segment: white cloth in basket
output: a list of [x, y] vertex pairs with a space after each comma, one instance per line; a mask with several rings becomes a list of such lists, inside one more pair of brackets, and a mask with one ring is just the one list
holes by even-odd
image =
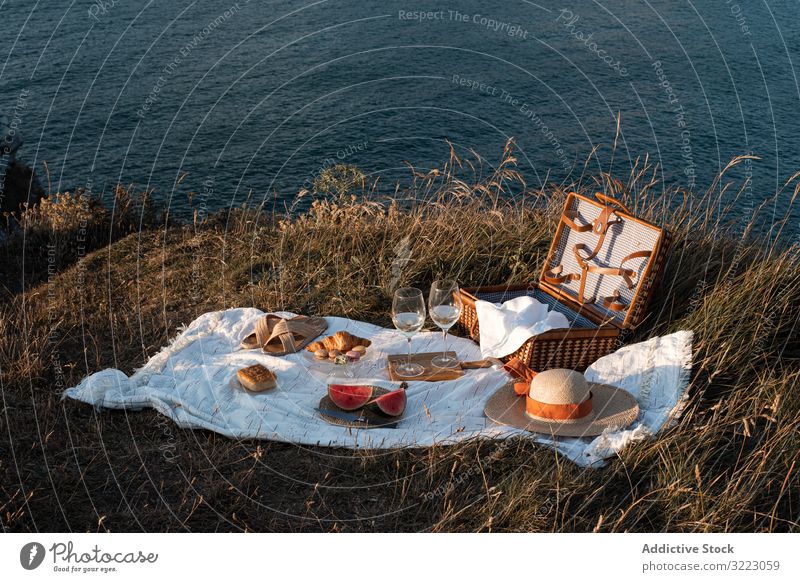
[[555, 311], [549, 311], [547, 306], [530, 296], [525, 295], [506, 301], [501, 305], [478, 299], [475, 303], [479, 326], [481, 354], [485, 358], [492, 357], [501, 358], [513, 353], [518, 349], [530, 338], [551, 329], [568, 328], [570, 324], [564, 315]]

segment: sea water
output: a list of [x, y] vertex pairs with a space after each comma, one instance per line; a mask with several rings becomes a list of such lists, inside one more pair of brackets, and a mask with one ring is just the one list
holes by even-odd
[[[0, 114], [13, 115], [24, 141], [17, 156], [43, 173], [45, 162], [53, 189], [72, 189], [90, 184], [96, 194], [121, 181], [155, 189], [156, 196], [176, 213], [188, 216], [194, 207], [209, 211], [240, 203], [252, 191], [254, 200], [289, 206], [300, 189], [310, 189], [321, 171], [337, 163], [355, 164], [370, 177], [381, 176], [384, 189], [409, 178], [408, 163], [422, 170], [443, 162], [451, 144], [462, 155], [473, 149], [493, 163], [498, 160], [505, 140], [515, 137], [520, 168], [530, 187], [608, 170], [625, 179], [637, 158], [647, 155], [663, 169], [664, 183], [703, 192], [733, 156], [749, 153], [759, 158], [730, 171], [734, 191], [750, 180], [737, 207], [742, 229], [757, 207], [777, 192], [800, 165], [799, 88], [795, 67], [800, 60], [799, 6], [795, 0], [750, 3], [721, 0], [581, 3], [445, 1], [336, 2], [183, 0], [144, 3], [119, 0], [78, 0], [72, 3], [7, 0], [0, 4]], [[785, 191], [762, 212], [769, 221], [782, 216], [791, 192]], [[612, 156], [619, 113], [622, 127]], [[788, 230], [799, 232], [796, 212]]]

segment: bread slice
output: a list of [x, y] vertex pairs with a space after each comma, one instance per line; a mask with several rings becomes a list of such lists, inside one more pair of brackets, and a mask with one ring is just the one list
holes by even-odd
[[254, 392], [260, 392], [273, 389], [277, 386], [277, 379], [274, 373], [260, 364], [257, 364], [238, 370], [237, 377], [240, 383], [248, 390]]

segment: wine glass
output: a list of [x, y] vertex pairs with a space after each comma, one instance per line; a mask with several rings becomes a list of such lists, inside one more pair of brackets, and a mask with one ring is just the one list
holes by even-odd
[[418, 288], [408, 287], [395, 290], [392, 308], [392, 319], [396, 328], [406, 336], [408, 343], [408, 357], [406, 362], [397, 366], [395, 370], [397, 374], [406, 377], [413, 377], [421, 375], [424, 370], [423, 366], [411, 362], [411, 337], [423, 327], [426, 316], [426, 310], [423, 295]]
[[429, 295], [429, 311], [433, 322], [443, 331], [444, 350], [442, 354], [434, 357], [430, 362], [435, 366], [442, 368], [456, 368], [459, 364], [458, 358], [447, 355], [447, 332], [459, 319], [462, 309], [462, 303], [457, 283], [453, 280], [437, 280], [432, 284]]

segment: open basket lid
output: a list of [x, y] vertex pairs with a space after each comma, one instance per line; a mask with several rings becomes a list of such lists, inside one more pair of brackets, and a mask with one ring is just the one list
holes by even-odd
[[598, 192], [596, 201], [575, 193], [569, 193], [540, 280], [540, 285], [555, 296], [573, 303], [580, 309], [592, 313], [598, 321], [606, 321], [620, 328], [633, 328], [645, 318], [647, 304], [663, 268], [665, 252], [669, 242], [669, 235], [665, 230], [635, 217], [619, 201]]

